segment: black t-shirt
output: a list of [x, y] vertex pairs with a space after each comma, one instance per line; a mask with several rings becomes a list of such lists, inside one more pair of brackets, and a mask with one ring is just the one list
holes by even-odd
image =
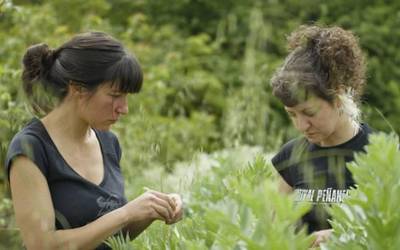
[[[48, 184], [54, 208], [56, 220], [55, 223], [56, 229], [69, 229], [83, 226], [95, 220], [101, 216], [113, 210], [122, 206], [127, 202], [124, 192], [124, 185], [123, 178], [121, 174], [119, 162], [121, 157], [121, 151], [118, 140], [115, 135], [109, 132], [94, 130], [100, 144], [104, 167], [104, 176], [101, 183], [97, 185], [85, 179], [72, 169], [64, 159], [51, 139], [45, 128], [39, 119], [34, 118], [18, 133], [14, 137], [9, 146], [5, 165], [8, 178], [12, 161], [16, 156], [23, 155], [27, 157], [35, 163], [46, 179]], [[108, 249], [104, 244], [96, 249]]]
[[303, 223], [307, 223], [309, 233], [320, 230], [331, 228], [328, 222], [329, 217], [324, 206], [334, 203], [341, 203], [344, 197], [348, 195], [349, 188], [354, 186], [355, 183], [350, 172], [346, 166], [346, 163], [353, 161], [355, 152], [365, 151], [364, 146], [368, 144], [368, 135], [372, 132], [368, 125], [362, 124], [358, 134], [348, 141], [342, 144], [330, 147], [321, 147], [315, 144], [311, 143], [303, 137], [297, 138], [285, 144], [279, 152], [272, 158], [272, 163], [284, 180], [294, 189], [296, 202], [312, 202], [312, 208], [302, 219]]

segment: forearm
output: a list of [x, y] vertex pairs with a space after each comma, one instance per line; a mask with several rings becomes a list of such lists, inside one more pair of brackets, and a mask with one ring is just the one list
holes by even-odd
[[278, 186], [278, 191], [281, 193], [285, 194], [289, 194], [293, 192], [293, 187], [292, 187], [288, 184], [287, 183], [282, 177], [279, 177]]
[[127, 217], [125, 211], [121, 208], [120, 208], [113, 211], [84, 226], [75, 229], [59, 230], [45, 233], [43, 241], [44, 245], [38, 248], [34, 247], [34, 249], [93, 249], [102, 243], [106, 239], [125, 227], [128, 223]]
[[149, 219], [138, 222], [134, 222], [129, 224], [123, 229], [124, 233], [124, 235], [129, 234], [129, 238], [132, 239], [136, 238], [139, 234], [143, 232], [146, 228], [150, 226], [154, 220], [150, 219]]

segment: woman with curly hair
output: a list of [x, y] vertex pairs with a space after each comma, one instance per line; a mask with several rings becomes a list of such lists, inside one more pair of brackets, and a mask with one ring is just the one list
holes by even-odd
[[364, 151], [364, 146], [368, 144], [368, 136], [372, 131], [366, 123], [360, 123], [360, 115], [359, 104], [365, 83], [365, 62], [356, 37], [351, 32], [338, 27], [301, 26], [289, 36], [288, 41], [290, 52], [282, 66], [276, 71], [271, 80], [273, 94], [282, 102], [296, 129], [301, 132], [302, 136], [287, 142], [273, 158], [272, 162], [282, 178], [281, 190], [287, 192], [295, 192], [296, 202], [312, 202], [312, 208], [301, 220], [307, 226], [308, 232], [317, 235], [312, 246], [317, 246], [328, 238], [332, 231], [328, 221], [329, 217], [324, 206], [342, 202], [343, 198], [347, 196], [350, 187], [354, 187], [355, 183], [350, 172], [346, 167], [346, 163], [353, 161], [355, 152]]

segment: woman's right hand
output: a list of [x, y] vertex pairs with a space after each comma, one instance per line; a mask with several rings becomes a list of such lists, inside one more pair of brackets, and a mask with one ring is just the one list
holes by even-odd
[[311, 246], [311, 248], [315, 248], [320, 247], [320, 244], [328, 241], [329, 237], [332, 235], [333, 229], [324, 229], [326, 230], [322, 230], [314, 232], [313, 234], [315, 237], [315, 239]]
[[176, 202], [172, 198], [172, 197], [164, 193], [158, 192], [153, 190], [149, 190], [144, 193], [135, 199], [129, 202], [123, 207], [127, 214], [129, 223], [132, 223], [142, 221], [146, 221], [150, 220], [152, 222], [158, 219], [164, 221], [168, 224], [173, 223], [175, 215]]

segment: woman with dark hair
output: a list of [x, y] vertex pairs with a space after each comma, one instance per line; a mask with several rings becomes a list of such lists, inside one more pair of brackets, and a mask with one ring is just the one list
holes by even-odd
[[364, 147], [368, 142], [368, 135], [372, 132], [368, 125], [360, 122], [360, 112], [358, 105], [365, 83], [365, 66], [364, 59], [356, 38], [351, 32], [338, 27], [302, 26], [288, 37], [290, 52], [282, 66], [275, 73], [271, 80], [273, 95], [280, 99], [293, 122], [296, 129], [304, 135], [286, 143], [271, 161], [282, 178], [281, 190], [287, 192], [295, 192], [296, 202], [312, 202], [312, 209], [303, 217], [302, 221], [307, 227], [309, 233], [313, 233], [317, 236], [312, 246], [317, 246], [328, 238], [332, 230], [328, 222], [329, 217], [324, 206], [334, 203], [340, 203], [348, 193], [349, 188], [355, 185], [352, 175], [346, 167], [346, 163], [353, 161], [355, 152], [364, 151]]
[[[9, 178], [17, 224], [20, 229], [25, 246], [29, 249], [107, 249], [103, 242], [106, 238], [120, 232], [129, 233], [131, 237], [137, 236], [155, 220], [162, 220], [169, 224], [179, 221], [182, 216], [182, 203], [180, 195], [149, 191], [131, 201], [125, 199], [123, 179], [120, 168], [121, 149], [116, 136], [108, 130], [120, 117], [128, 112], [127, 94], [140, 92], [142, 84], [142, 72], [137, 60], [125, 50], [120, 42], [102, 32], [91, 32], [77, 35], [56, 50], [50, 50], [46, 44], [35, 45], [29, 48], [23, 58], [23, 84], [26, 94], [31, 98], [38, 85], [57, 98], [58, 102], [42, 119], [34, 118], [14, 137], [9, 147], [5, 166]], [[46, 110], [34, 97], [30, 99], [35, 110]]]

